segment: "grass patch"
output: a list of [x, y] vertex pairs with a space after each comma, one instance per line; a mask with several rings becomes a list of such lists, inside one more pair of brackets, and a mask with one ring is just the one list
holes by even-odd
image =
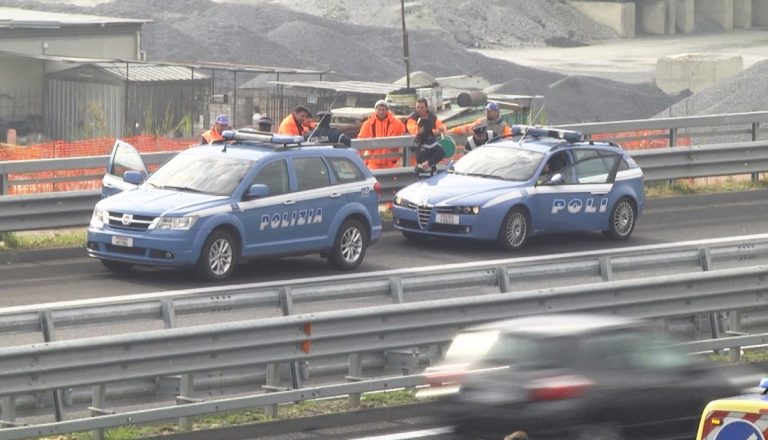
[[664, 182], [650, 182], [645, 184], [645, 190], [647, 198], [681, 196], [695, 194], [715, 193], [752, 190], [768, 188], [768, 180], [761, 180], [754, 182], [748, 179], [744, 179], [726, 178], [725, 180], [711, 183], [705, 183], [688, 180], [677, 180], [670, 183]]
[[[312, 401], [304, 401], [294, 404], [280, 405], [278, 419], [269, 418], [261, 409], [253, 409], [198, 417], [193, 419], [193, 430], [203, 430], [288, 419], [340, 413], [349, 411], [347, 398], [337, 398]], [[106, 440], [134, 440], [149, 437], [180, 432], [178, 425], [171, 423], [136, 426], [125, 426], [105, 431]], [[416, 403], [415, 390], [395, 390], [389, 391], [365, 394], [361, 398], [360, 409], [378, 408]], [[41, 438], [41, 440], [89, 440], [93, 439], [89, 431], [58, 436]]]
[[45, 248], [81, 247], [86, 245], [86, 232], [85, 228], [78, 228], [76, 229], [70, 229], [43, 231], [16, 232], [0, 233], [0, 251], [4, 251]]

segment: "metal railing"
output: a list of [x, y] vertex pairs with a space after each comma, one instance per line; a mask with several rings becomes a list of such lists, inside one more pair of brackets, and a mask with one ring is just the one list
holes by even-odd
[[[104, 400], [97, 388], [105, 383], [172, 374], [188, 374], [215, 369], [269, 363], [313, 359], [335, 355], [346, 355], [400, 348], [446, 343], [461, 327], [511, 317], [545, 313], [572, 312], [592, 312], [651, 318], [667, 318], [731, 310], [744, 310], [768, 306], [768, 265], [700, 272], [521, 292], [511, 295], [506, 293], [347, 310], [144, 332], [140, 333], [0, 348], [0, 394], [7, 404], [16, 394], [47, 391], [82, 385], [94, 385], [94, 406], [97, 411]], [[112, 417], [107, 425], [100, 417], [80, 421], [76, 429], [89, 429], [133, 423], [133, 418]], [[3, 438], [42, 434], [38, 427], [2, 430]], [[71, 422], [47, 424], [45, 433], [60, 433], [75, 429]], [[171, 416], [156, 410], [141, 411], [143, 421], [160, 420]], [[184, 415], [198, 415], [200, 411], [223, 410], [211, 405], [195, 409], [190, 406]], [[291, 394], [290, 401], [316, 397], [309, 391]]]

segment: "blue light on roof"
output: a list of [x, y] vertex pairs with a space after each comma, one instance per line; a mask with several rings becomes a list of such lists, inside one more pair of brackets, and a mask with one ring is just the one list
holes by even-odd
[[537, 127], [522, 125], [512, 125], [512, 132], [513, 136], [525, 135], [525, 137], [545, 137], [557, 139], [562, 139], [572, 143], [581, 141], [583, 137], [581, 132], [570, 130], [565, 130], [546, 127]]

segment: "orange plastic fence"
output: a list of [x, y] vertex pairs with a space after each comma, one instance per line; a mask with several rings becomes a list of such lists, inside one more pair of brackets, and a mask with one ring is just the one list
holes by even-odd
[[[31, 181], [27, 184], [9, 186], [9, 194], [15, 195], [62, 191], [97, 189], [101, 188], [101, 177], [104, 172], [104, 168], [50, 171], [30, 173], [15, 173], [8, 176], [9, 181]], [[12, 145], [0, 144], [0, 161], [27, 160], [54, 158], [97, 156], [110, 154], [115, 138], [101, 138], [69, 142], [57, 141], [26, 147]], [[139, 151], [143, 153], [169, 151], [178, 151], [189, 147], [194, 142], [187, 140], [168, 139], [149, 135], [141, 135], [122, 139], [132, 145]], [[54, 179], [58, 180], [67, 179], [72, 181], [53, 182]]]
[[[669, 148], [668, 130], [641, 130], [628, 132], [606, 133], [594, 134], [590, 137], [595, 140], [608, 140], [641, 137], [646, 139], [622, 141], [619, 142], [625, 150], [635, 150], [659, 148]], [[688, 137], [678, 137], [676, 146], [691, 146], [691, 139]], [[652, 136], [662, 136], [658, 138], [647, 139]]]

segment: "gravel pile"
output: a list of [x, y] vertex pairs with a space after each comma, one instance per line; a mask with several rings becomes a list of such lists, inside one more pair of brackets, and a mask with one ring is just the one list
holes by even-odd
[[[152, 60], [213, 61], [326, 70], [335, 72], [325, 78], [392, 82], [405, 74], [402, 58], [402, 38], [399, 27], [399, 1], [396, 8], [371, 0], [309, 0], [295, 3], [317, 15], [308, 14], [262, 1], [214, 3], [208, 0], [118, 0], [88, 8], [23, 0], [0, 0], [0, 5], [52, 11], [154, 20], [143, 27], [142, 45]], [[436, 77], [466, 74], [482, 75], [493, 84], [501, 84], [498, 93], [547, 95], [546, 123], [553, 124], [645, 118], [658, 113], [675, 101], [653, 85], [628, 84], [582, 77], [570, 77], [563, 81], [564, 76], [485, 57], [466, 50], [467, 46], [576, 44], [612, 37], [611, 32], [578, 15], [573, 9], [556, 0], [442, 0], [408, 2], [408, 18], [412, 71], [422, 70]], [[319, 15], [362, 23], [371, 22], [387, 25], [377, 27], [336, 21]]]
[[658, 117], [674, 117], [733, 113], [760, 111], [764, 111], [768, 102], [768, 82], [764, 79], [768, 78], [768, 61], [763, 61], [753, 65], [735, 76], [719, 82], [708, 88], [684, 99], [676, 103], [655, 116]]

